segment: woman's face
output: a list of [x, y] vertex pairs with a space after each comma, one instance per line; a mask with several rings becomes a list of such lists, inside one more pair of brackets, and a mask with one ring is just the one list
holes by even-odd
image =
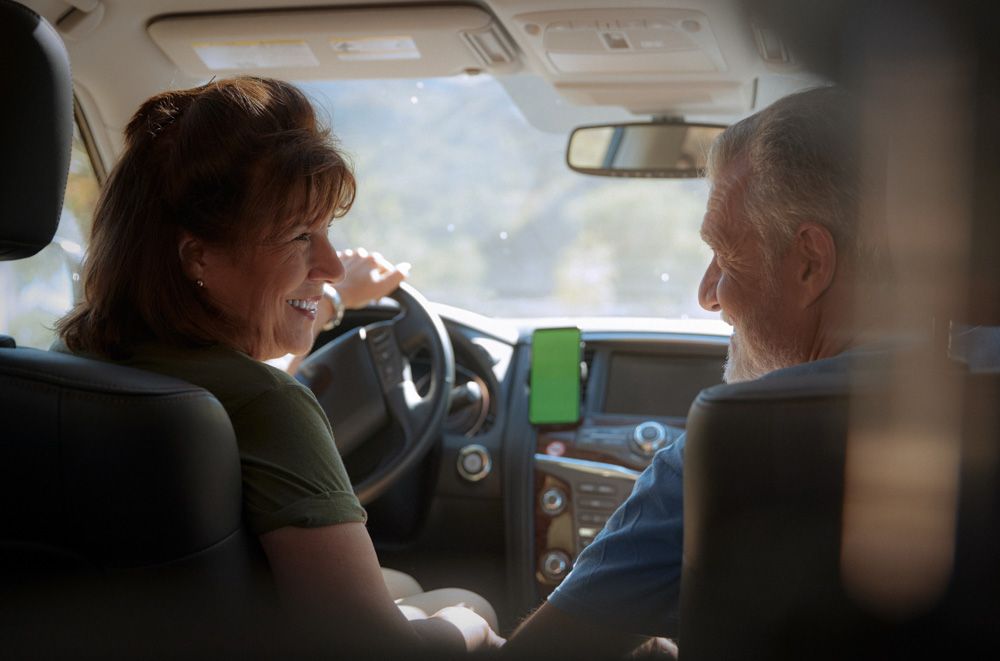
[[243, 322], [253, 339], [248, 352], [255, 358], [264, 360], [289, 354], [304, 354], [311, 348], [314, 338], [313, 328], [324, 284], [338, 282], [344, 277], [344, 268], [327, 236], [328, 222], [322, 221], [311, 226], [301, 225], [293, 228], [274, 242], [252, 248], [247, 255], [239, 255], [230, 250], [205, 249], [203, 278], [205, 292], [216, 305]]

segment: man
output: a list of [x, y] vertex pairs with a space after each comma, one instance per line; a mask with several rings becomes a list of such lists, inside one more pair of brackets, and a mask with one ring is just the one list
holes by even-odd
[[[699, 289], [700, 304], [734, 326], [724, 373], [725, 382], [747, 381], [775, 372], [842, 369], [847, 360], [836, 358], [862, 341], [852, 314], [859, 296], [872, 296], [887, 271], [879, 233], [860, 222], [861, 170], [857, 120], [848, 97], [835, 88], [818, 88], [787, 97], [727, 129], [713, 145], [707, 171], [713, 187], [700, 234], [714, 252]], [[676, 633], [683, 532], [682, 482], [684, 438], [659, 452], [635, 485], [632, 495], [613, 515], [600, 535], [580, 556], [570, 574], [542, 606], [521, 625], [504, 649], [513, 657], [600, 658], [620, 656], [642, 644], [668, 651], [673, 645], [663, 638], [649, 641], [649, 636], [670, 636]]]

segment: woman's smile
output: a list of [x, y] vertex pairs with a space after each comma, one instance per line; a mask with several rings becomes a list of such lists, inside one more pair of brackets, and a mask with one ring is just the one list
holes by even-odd
[[319, 303], [322, 297], [320, 296], [301, 299], [289, 299], [285, 302], [297, 312], [305, 316], [311, 320], [315, 320], [318, 310]]

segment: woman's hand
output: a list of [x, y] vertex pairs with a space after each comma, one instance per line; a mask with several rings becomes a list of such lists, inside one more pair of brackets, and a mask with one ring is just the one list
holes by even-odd
[[395, 290], [408, 274], [410, 265], [406, 262], [394, 265], [377, 252], [369, 252], [362, 247], [355, 250], [348, 249], [337, 253], [345, 267], [345, 278], [335, 286], [346, 308], [353, 309], [364, 307], [371, 301], [380, 299]]
[[447, 621], [458, 629], [465, 640], [467, 651], [471, 652], [476, 650], [501, 647], [506, 641], [491, 629], [490, 625], [479, 615], [469, 608], [462, 605], [445, 607], [435, 613], [431, 617]]
[[259, 538], [267, 558], [284, 612], [308, 632], [315, 632], [319, 640], [340, 640], [348, 651], [362, 650], [367, 658], [394, 658], [453, 655], [463, 647], [467, 651], [503, 645], [504, 640], [494, 633], [484, 619], [468, 608], [457, 606], [443, 608], [424, 621], [418, 608], [404, 614], [393, 600], [386, 585], [372, 542], [363, 523], [351, 522], [313, 528], [283, 527], [263, 534]]
[[[345, 308], [350, 309], [360, 308], [393, 292], [408, 275], [411, 264], [404, 262], [394, 265], [377, 252], [370, 252], [361, 247], [337, 252], [345, 268], [345, 278], [334, 287]], [[314, 338], [332, 321], [337, 321], [337, 312], [332, 297], [327, 293], [320, 301], [313, 327]], [[277, 359], [268, 363], [293, 375], [297, 372], [304, 356], [296, 356]]]

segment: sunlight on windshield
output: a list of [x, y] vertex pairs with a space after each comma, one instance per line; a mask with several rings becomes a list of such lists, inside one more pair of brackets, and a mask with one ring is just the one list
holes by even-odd
[[650, 180], [589, 177], [570, 171], [563, 161], [567, 135], [542, 132], [528, 124], [501, 86], [489, 76], [463, 76], [446, 79], [301, 83], [330, 124], [355, 166], [360, 189], [352, 212], [335, 224], [331, 234], [337, 247], [363, 246], [383, 253], [391, 260], [412, 262], [411, 282], [430, 299], [491, 316], [625, 316], [718, 318], [697, 305], [697, 286], [711, 255], [698, 233], [709, 190], [702, 180]]

